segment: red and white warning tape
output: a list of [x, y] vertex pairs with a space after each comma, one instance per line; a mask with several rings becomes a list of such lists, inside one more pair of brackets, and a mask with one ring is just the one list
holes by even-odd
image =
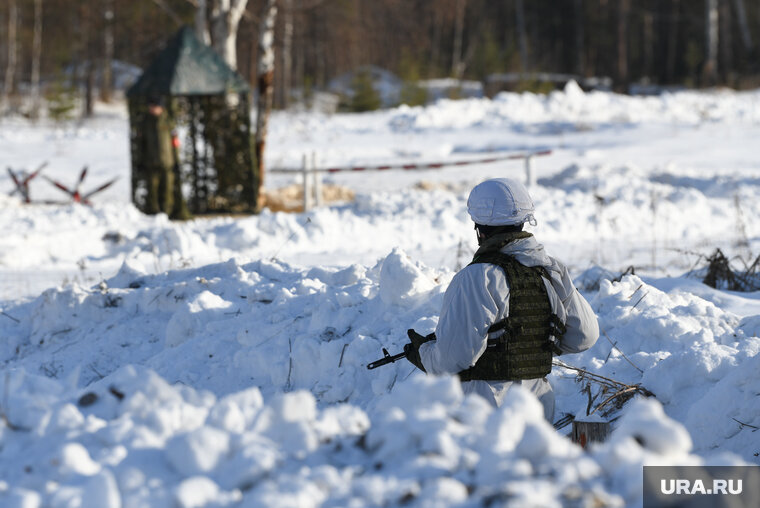
[[[514, 154], [480, 159], [472, 159], [452, 161], [405, 164], [397, 164], [366, 166], [339, 167], [323, 168], [316, 168], [309, 170], [312, 172], [324, 172], [328, 173], [370, 171], [399, 170], [415, 170], [438, 169], [445, 167], [449, 167], [491, 163], [508, 160], [524, 159], [535, 156], [542, 156], [551, 154], [551, 150], [543, 150], [534, 152], [518, 154]], [[272, 169], [269, 173], [280, 173], [291, 172], [294, 170]]]

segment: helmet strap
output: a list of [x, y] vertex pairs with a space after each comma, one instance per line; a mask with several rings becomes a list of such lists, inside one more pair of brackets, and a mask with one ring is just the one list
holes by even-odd
[[489, 238], [497, 234], [519, 232], [523, 230], [523, 224], [491, 226], [478, 224], [476, 223], [474, 228], [475, 228], [478, 244], [480, 245]]

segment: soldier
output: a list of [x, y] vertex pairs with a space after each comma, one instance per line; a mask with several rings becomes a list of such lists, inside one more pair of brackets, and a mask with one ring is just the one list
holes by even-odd
[[589, 305], [575, 287], [565, 266], [547, 254], [531, 233], [522, 230], [526, 222], [535, 225], [533, 202], [526, 188], [517, 181], [501, 178], [482, 182], [472, 190], [467, 203], [469, 214], [474, 222], [479, 246], [472, 263], [456, 274], [445, 292], [441, 314], [434, 334], [424, 337], [409, 329], [411, 342], [405, 348], [407, 359], [420, 369], [432, 374], [455, 373], [459, 375], [465, 393], [477, 393], [498, 407], [510, 387], [517, 383], [533, 392], [543, 404], [546, 418], [552, 420], [554, 409], [554, 395], [546, 376], [551, 372], [553, 355], [585, 351], [595, 343], [599, 334], [597, 319]]
[[147, 113], [144, 117], [142, 133], [143, 145], [143, 152], [147, 191], [146, 213], [153, 214], [163, 212], [170, 215], [173, 211], [174, 199], [174, 177], [175, 155], [172, 137], [172, 128], [170, 120], [160, 98], [153, 97], [148, 100]]

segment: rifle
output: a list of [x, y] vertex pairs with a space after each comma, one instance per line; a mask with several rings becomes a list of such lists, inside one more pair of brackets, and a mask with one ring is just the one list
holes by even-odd
[[[404, 352], [391, 356], [386, 348], [382, 348], [383, 358], [370, 363], [367, 365], [367, 369], [371, 370], [381, 366], [396, 362], [397, 361], [407, 357], [406, 346]], [[436, 339], [434, 332], [425, 336], [422, 336], [412, 329], [411, 329], [406, 332], [411, 341], [419, 347], [420, 344], [431, 341]]]
[[386, 348], [382, 348], [383, 358], [370, 363], [367, 365], [367, 369], [371, 370], [384, 365], [391, 363], [393, 363], [406, 357], [408, 355], [405, 351], [395, 355], [391, 356]]

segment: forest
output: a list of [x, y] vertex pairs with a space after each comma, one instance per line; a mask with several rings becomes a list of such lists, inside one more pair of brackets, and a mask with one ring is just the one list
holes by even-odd
[[85, 114], [91, 112], [94, 99], [108, 101], [117, 85], [113, 77], [114, 62], [143, 68], [160, 49], [168, 37], [184, 24], [192, 25], [249, 81], [255, 84], [265, 20], [274, 22], [272, 45], [274, 108], [286, 108], [294, 98], [294, 91], [322, 90], [332, 78], [365, 65], [374, 65], [391, 71], [408, 83], [436, 77], [484, 81], [501, 73], [519, 73], [522, 89], [536, 88], [535, 73], [559, 73], [582, 77], [606, 78], [616, 92], [630, 92], [632, 84], [674, 87], [726, 86], [740, 89], [754, 87], [758, 82], [758, 40], [760, 36], [760, 3], [739, 0], [240, 0], [4, 0], [0, 5], [0, 111], [35, 114], [40, 100], [68, 90], [82, 98]]

